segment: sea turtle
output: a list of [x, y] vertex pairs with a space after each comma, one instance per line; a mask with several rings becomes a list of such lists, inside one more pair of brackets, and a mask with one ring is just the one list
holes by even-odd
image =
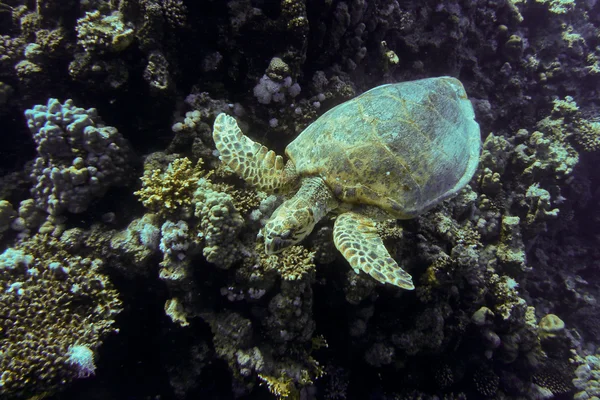
[[243, 134], [233, 117], [222, 113], [215, 119], [213, 136], [221, 160], [255, 188], [272, 193], [295, 193], [275, 210], [263, 229], [266, 251], [270, 255], [299, 242], [311, 232], [318, 221], [331, 211], [337, 211], [333, 234], [335, 245], [356, 272], [363, 271], [382, 283], [389, 283], [405, 289], [414, 289], [411, 276], [401, 268], [389, 254], [377, 232], [376, 221], [389, 218], [406, 219], [415, 217], [457, 193], [470, 181], [477, 167], [480, 151], [480, 133], [471, 104], [460, 81], [451, 77], [437, 77], [376, 87], [328, 111], [309, 126], [285, 148], [289, 162]]

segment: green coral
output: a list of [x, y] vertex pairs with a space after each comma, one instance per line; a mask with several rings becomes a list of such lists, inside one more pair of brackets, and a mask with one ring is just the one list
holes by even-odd
[[594, 152], [600, 150], [600, 122], [598, 121], [580, 120], [578, 126], [575, 137], [575, 141], [586, 151], [590, 152]]
[[573, 26], [569, 25], [564, 25], [564, 30], [561, 35], [562, 39], [567, 43], [568, 48], [572, 49], [579, 45], [585, 45], [585, 41], [583, 37], [578, 33], [574, 32]]
[[506, 321], [517, 318], [522, 318], [525, 314], [527, 308], [525, 300], [518, 296], [517, 289], [518, 285], [513, 278], [506, 276], [501, 276], [494, 274], [490, 280], [490, 289], [493, 295], [496, 299], [494, 310], [494, 313]]
[[17, 215], [10, 202], [4, 200], [0, 200], [0, 233], [5, 231], [9, 228], [10, 224], [14, 219]]
[[87, 52], [95, 52], [99, 53], [108, 52], [119, 52], [127, 48], [134, 41], [134, 31], [132, 25], [128, 24], [123, 21], [123, 17], [120, 12], [115, 12], [110, 15], [102, 15], [100, 11], [96, 10], [91, 12], [86, 12], [85, 16], [77, 20], [77, 29], [78, 44], [84, 48]]
[[219, 191], [209, 180], [201, 179], [193, 198], [195, 205], [195, 216], [200, 219], [200, 231], [198, 235], [204, 242], [203, 254], [208, 261], [222, 268], [228, 268], [239, 258], [242, 250], [237, 237], [245, 222], [235, 207], [233, 197], [227, 193]]
[[595, 400], [600, 398], [600, 354], [589, 355], [584, 358], [577, 357], [577, 362], [580, 364], [575, 372], [575, 379], [572, 381], [577, 391], [573, 398], [575, 400], [587, 400], [591, 399]]
[[553, 208], [551, 204], [551, 195], [547, 190], [540, 188], [538, 184], [533, 184], [528, 189], [525, 196], [529, 207], [529, 210], [525, 220], [528, 225], [531, 225], [537, 223], [543, 223], [543, 221], [556, 218], [559, 213], [559, 208]]
[[553, 175], [555, 180], [565, 178], [572, 173], [573, 169], [579, 160], [579, 156], [576, 150], [567, 142], [567, 135], [561, 130], [564, 128], [563, 121], [550, 118], [546, 118], [538, 124], [539, 131], [535, 131], [530, 134], [524, 130], [520, 130], [518, 135], [529, 136], [528, 145], [521, 144], [515, 148], [515, 154], [518, 161], [527, 165], [523, 171], [523, 175], [532, 181], [536, 181], [545, 176]]
[[547, 4], [549, 9], [552, 13], [559, 14], [564, 14], [571, 10], [575, 8], [575, 0], [536, 0], [537, 3]]
[[108, 244], [110, 251], [114, 254], [119, 254], [119, 259], [125, 262], [113, 262], [112, 267], [118, 269], [126, 276], [145, 275], [151, 270], [148, 265], [159, 244], [160, 234], [160, 230], [159, 215], [149, 213], [140, 218], [134, 219], [124, 230], [112, 235]]
[[595, 120], [590, 120], [584, 117], [580, 108], [574, 98], [566, 95], [564, 99], [554, 99], [553, 105], [552, 115], [542, 120], [538, 125], [538, 129], [542, 130], [565, 143], [570, 137], [584, 151], [592, 152], [600, 149], [600, 122]]
[[586, 60], [589, 64], [586, 68], [587, 72], [591, 75], [596, 75], [600, 73], [600, 63], [595, 53], [589, 53], [587, 56]]
[[0, 67], [4, 68], [7, 67], [11, 67], [18, 59], [22, 57], [23, 50], [25, 46], [25, 42], [20, 38], [12, 38], [7, 35], [0, 35]]
[[553, 314], [547, 314], [542, 318], [538, 324], [540, 339], [554, 338], [564, 332], [565, 328], [565, 323], [557, 315]]
[[571, 96], [567, 96], [563, 99], [558, 98], [553, 100], [553, 108], [552, 112], [564, 115], [572, 115], [576, 114], [579, 110], [579, 106], [577, 104]]

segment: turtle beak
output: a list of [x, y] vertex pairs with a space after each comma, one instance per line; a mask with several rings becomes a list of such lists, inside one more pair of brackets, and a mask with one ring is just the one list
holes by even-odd
[[282, 251], [286, 247], [286, 243], [284, 240], [277, 236], [273, 237], [269, 237], [265, 238], [265, 252], [270, 255], [272, 254], [276, 254]]
[[282, 251], [287, 247], [294, 243], [290, 242], [291, 232], [288, 228], [279, 234], [275, 234], [271, 233], [267, 234], [265, 238], [265, 250], [267, 254], [276, 254]]

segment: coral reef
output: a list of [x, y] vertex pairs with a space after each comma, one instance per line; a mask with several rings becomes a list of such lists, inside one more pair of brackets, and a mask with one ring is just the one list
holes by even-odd
[[60, 239], [37, 235], [13, 247], [6, 249], [0, 256], [0, 308], [2, 316], [0, 346], [2, 350], [0, 360], [0, 393], [4, 396], [18, 396], [23, 398], [42, 393], [52, 393], [60, 389], [65, 383], [94, 373], [93, 353], [107, 334], [119, 331], [114, 325], [116, 316], [121, 310], [122, 305], [114, 288], [104, 273], [104, 262], [98, 258], [75, 255]]
[[144, 206], [152, 211], [169, 215], [190, 215], [194, 204], [193, 197], [197, 182], [203, 174], [202, 169], [202, 163], [200, 162], [193, 168], [189, 159], [185, 158], [178, 158], [168, 165], [167, 169], [163, 172], [159, 169], [145, 169], [144, 176], [141, 177], [143, 187], [135, 193], [140, 199]]
[[132, 28], [127, 26], [123, 21], [120, 13], [116, 12], [108, 16], [104, 16], [97, 10], [90, 12], [86, 12], [84, 17], [78, 19], [76, 28], [78, 40], [78, 45], [82, 46], [86, 52], [95, 52], [100, 53], [109, 51], [113, 51], [117, 52], [125, 50], [132, 42], [134, 38], [134, 32]]
[[57, 99], [49, 99], [47, 106], [41, 105], [35, 106], [25, 112], [27, 123], [35, 141], [38, 155], [32, 169], [31, 178], [34, 183], [32, 191], [37, 207], [53, 215], [58, 215], [67, 210], [73, 213], [80, 213], [85, 211], [94, 198], [103, 196], [110, 186], [126, 183], [128, 164], [132, 161], [129, 146], [114, 126], [104, 126], [95, 109], [85, 110], [74, 106], [72, 101], [68, 100], [62, 105]]
[[[592, 399], [600, 397], [599, 239], [600, 235], [600, 129], [598, 92], [600, 75], [600, 8], [596, 1], [551, 0], [453, 1], [342, 0], [319, 2], [299, 0], [266, 1], [100, 0], [0, 0], [0, 202], [0, 398], [12, 399], [101, 397], [115, 399], [141, 398], [434, 399]], [[413, 220], [380, 221], [375, 228], [393, 259], [414, 278], [415, 291], [401, 291], [354, 272], [336, 250], [332, 238], [335, 215], [323, 219], [305, 241], [277, 255], [266, 255], [260, 231], [286, 196], [264, 193], [245, 184], [221, 163], [212, 138], [213, 121], [221, 112], [235, 117], [245, 134], [279, 154], [305, 128], [333, 107], [378, 85], [444, 75], [454, 76], [463, 82], [481, 128], [483, 149], [475, 178], [455, 197]]]

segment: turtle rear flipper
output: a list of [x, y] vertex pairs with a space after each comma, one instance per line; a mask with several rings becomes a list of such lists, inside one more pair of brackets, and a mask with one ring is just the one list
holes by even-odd
[[214, 121], [213, 138], [221, 159], [225, 163], [246, 181], [258, 189], [271, 193], [279, 193], [287, 189], [295, 182], [297, 177], [293, 165], [285, 165], [282, 157], [260, 144], [255, 142], [243, 134], [235, 119], [227, 114], [220, 113]]
[[410, 275], [402, 269], [390, 255], [378, 234], [375, 222], [368, 217], [352, 212], [347, 212], [338, 216], [335, 222], [333, 235], [335, 246], [344, 256], [356, 273], [362, 270], [370, 275], [381, 283], [389, 283], [404, 289], [413, 290], [414, 286]]

